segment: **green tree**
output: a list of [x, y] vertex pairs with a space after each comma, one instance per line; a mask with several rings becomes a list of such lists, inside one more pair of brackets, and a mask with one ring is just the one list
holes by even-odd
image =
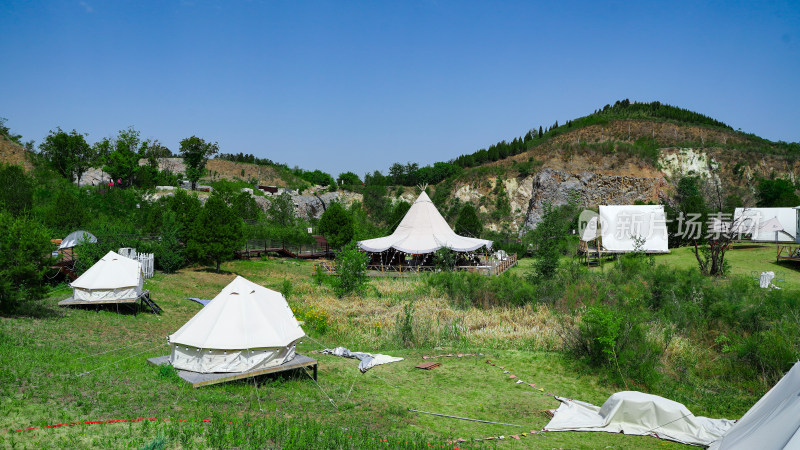
[[219, 272], [222, 261], [231, 258], [236, 250], [243, 245], [244, 239], [241, 220], [225, 202], [222, 198], [216, 195], [211, 195], [197, 217], [193, 225], [193, 232], [189, 237], [187, 244], [187, 250], [198, 261], [215, 263], [217, 272]]
[[59, 128], [52, 130], [40, 146], [41, 157], [58, 173], [71, 181], [80, 179], [83, 174], [91, 165], [94, 161], [95, 157], [95, 153], [93, 149], [86, 141], [83, 134], [78, 133], [74, 130], [68, 133]]
[[472, 237], [479, 237], [484, 229], [478, 217], [475, 207], [470, 203], [466, 203], [460, 210], [454, 229], [457, 234]]
[[230, 203], [231, 207], [236, 214], [238, 216], [245, 221], [253, 222], [259, 218], [259, 214], [261, 210], [253, 196], [246, 192], [240, 192], [238, 195], [234, 196]]
[[342, 186], [349, 185], [361, 185], [361, 181], [359, 177], [355, 173], [347, 171], [349, 172], [340, 173], [336, 181], [337, 181], [338, 185]]
[[279, 196], [273, 196], [267, 211], [267, 215], [270, 221], [277, 225], [284, 227], [294, 227], [296, 219], [295, 214], [295, 205], [290, 195], [286, 192], [282, 192]]
[[98, 153], [103, 155], [103, 170], [108, 173], [115, 182], [121, 179], [124, 186], [131, 186], [134, 182], [139, 166], [139, 160], [143, 155], [143, 148], [140, 148], [140, 133], [130, 126], [127, 130], [120, 130], [117, 137], [113, 139], [106, 138], [99, 142], [95, 147]]
[[779, 178], [771, 180], [765, 179], [759, 182], [757, 188], [757, 206], [762, 207], [792, 207], [800, 205], [800, 197], [796, 194], [794, 184], [788, 180]]
[[28, 301], [39, 299], [43, 296], [45, 291], [44, 276], [49, 260], [48, 255], [51, 249], [50, 239], [46, 229], [35, 220], [23, 217], [15, 218], [9, 213], [0, 211], [0, 227], [3, 231], [0, 235], [0, 296], [0, 311], [13, 312]]
[[341, 249], [348, 243], [352, 241], [354, 234], [353, 220], [346, 210], [337, 202], [333, 202], [328, 207], [321, 217], [318, 226], [319, 232], [325, 236], [329, 244], [332, 249]]
[[387, 224], [389, 227], [389, 233], [394, 232], [397, 227], [409, 210], [411, 206], [411, 204], [404, 200], [400, 200], [391, 208], [391, 212], [387, 219]]
[[542, 218], [536, 228], [532, 233], [531, 239], [535, 244], [533, 255], [536, 259], [534, 266], [536, 272], [534, 278], [547, 279], [553, 278], [557, 270], [561, 253], [561, 244], [566, 235], [569, 222], [565, 221], [557, 209], [549, 202], [544, 204]]
[[675, 207], [665, 207], [667, 214], [674, 219], [668, 223], [670, 246], [676, 247], [696, 241], [697, 237], [691, 236], [686, 233], [689, 228], [689, 221], [697, 222], [702, 225], [698, 233], [701, 237], [705, 235], [708, 212], [705, 198], [701, 191], [702, 182], [698, 177], [692, 176], [684, 176], [678, 182], [675, 199], [677, 204]]
[[154, 253], [155, 261], [159, 268], [165, 272], [170, 273], [174, 272], [183, 266], [185, 262], [184, 249], [179, 240], [181, 233], [181, 225], [178, 221], [177, 215], [172, 211], [166, 210], [162, 216], [161, 227], [161, 238]]
[[180, 153], [184, 160], [186, 167], [186, 177], [191, 183], [191, 189], [195, 191], [197, 182], [203, 174], [208, 158], [219, 152], [219, 146], [217, 142], [212, 143], [195, 136], [184, 139], [180, 141]]
[[[175, 213], [179, 229], [178, 234], [179, 240], [185, 243], [187, 242], [192, 233], [195, 219], [199, 216], [203, 208], [202, 204], [195, 194], [190, 193], [182, 189], [177, 189], [174, 196], [169, 197], [165, 197], [159, 200], [164, 202], [168, 209]], [[160, 224], [161, 219], [158, 219]]]
[[0, 163], [0, 211], [4, 210], [15, 216], [19, 216], [32, 209], [33, 203], [33, 193], [34, 189], [33, 180], [25, 174], [24, 170], [20, 166], [12, 165], [5, 165]]

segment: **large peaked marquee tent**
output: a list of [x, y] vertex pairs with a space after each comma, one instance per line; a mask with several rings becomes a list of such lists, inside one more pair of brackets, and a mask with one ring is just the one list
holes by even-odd
[[294, 359], [296, 342], [305, 335], [283, 295], [254, 283], [242, 277], [238, 276], [193, 317], [169, 338], [171, 346], [170, 362], [177, 369], [202, 373], [241, 372], [277, 366]]
[[423, 191], [415, 201], [394, 232], [388, 236], [366, 240], [358, 242], [358, 246], [363, 250], [376, 253], [392, 249], [409, 254], [422, 254], [431, 253], [443, 248], [459, 252], [467, 252], [476, 250], [482, 247], [492, 248], [492, 241], [457, 235], [450, 227], [441, 215], [427, 194]]

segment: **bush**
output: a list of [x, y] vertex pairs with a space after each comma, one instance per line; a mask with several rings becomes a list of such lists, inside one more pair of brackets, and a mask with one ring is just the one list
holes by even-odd
[[414, 320], [414, 309], [412, 303], [408, 302], [403, 309], [403, 313], [399, 313], [396, 317], [396, 337], [400, 346], [406, 348], [413, 348], [415, 345]]
[[338, 276], [334, 281], [334, 291], [339, 298], [349, 294], [360, 294], [366, 285], [367, 281], [366, 271], [369, 260], [369, 256], [359, 250], [354, 243], [350, 243], [337, 253], [336, 258], [336, 272]]
[[0, 235], [0, 311], [7, 312], [13, 312], [27, 302], [41, 298], [45, 294], [44, 274], [48, 265], [50, 251], [52, 247], [46, 230], [37, 221], [27, 218], [14, 218], [9, 213], [0, 211], [0, 227], [3, 231]]
[[573, 349], [578, 355], [584, 357], [591, 366], [607, 368], [610, 374], [615, 374], [618, 381], [627, 385], [626, 379], [631, 379], [646, 386], [653, 386], [660, 378], [659, 368], [662, 349], [646, 336], [644, 323], [639, 315], [632, 311], [625, 311], [605, 306], [591, 306], [584, 314], [579, 325], [579, 336], [577, 344]]

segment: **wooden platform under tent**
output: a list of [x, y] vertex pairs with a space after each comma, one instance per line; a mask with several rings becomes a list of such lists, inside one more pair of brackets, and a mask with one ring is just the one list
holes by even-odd
[[122, 304], [128, 306], [134, 306], [136, 315], [143, 305], [150, 309], [153, 313], [160, 314], [163, 310], [151, 299], [149, 290], [144, 290], [137, 298], [131, 299], [101, 300], [97, 301], [77, 300], [71, 297], [58, 302], [58, 305], [63, 307], [70, 306], [90, 306], [109, 305], [114, 304], [118, 305]]
[[[177, 370], [177, 373], [180, 378], [189, 383], [195, 388], [249, 378], [263, 375], [276, 373], [299, 369], [304, 371], [306, 367], [312, 368], [312, 377], [316, 382], [317, 378], [318, 361], [314, 359], [304, 355], [297, 353], [293, 359], [281, 365], [267, 368], [250, 370], [245, 372], [227, 373], [201, 373], [183, 370]], [[169, 356], [161, 356], [147, 359], [147, 363], [158, 366], [169, 364]]]

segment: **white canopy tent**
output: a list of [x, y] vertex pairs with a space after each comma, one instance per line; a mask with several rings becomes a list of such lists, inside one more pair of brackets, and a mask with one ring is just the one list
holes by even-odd
[[80, 244], [86, 235], [86, 243], [97, 243], [97, 238], [92, 234], [83, 230], [78, 230], [71, 233], [64, 238], [58, 248], [59, 250], [68, 248], [72, 248]]
[[102, 303], [107, 302], [115, 302], [123, 300], [135, 300], [142, 293], [143, 285], [143, 276], [141, 263], [137, 261], [122, 256], [110, 250], [106, 255], [75, 280], [71, 284], [74, 300], [86, 301]]
[[750, 236], [751, 241], [770, 242], [794, 243], [797, 230], [797, 209], [790, 207], [777, 207], [773, 208], [735, 208], [733, 221], [735, 232]]
[[800, 363], [795, 363], [791, 370], [749, 410], [736, 423], [724, 436], [710, 446], [708, 450], [767, 449], [777, 449], [800, 448]]
[[603, 251], [623, 253], [636, 251], [635, 237], [643, 240], [641, 250], [647, 253], [668, 253], [668, 238], [665, 213], [662, 205], [599, 205], [599, 225]]
[[446, 248], [460, 252], [474, 251], [484, 246], [491, 250], [492, 241], [457, 235], [450, 227], [438, 211], [424, 190], [410, 208], [394, 232], [388, 236], [358, 242], [358, 246], [363, 250], [370, 252], [382, 252], [391, 248], [410, 254], [422, 254], [431, 253], [442, 248]]
[[171, 346], [170, 362], [177, 369], [202, 373], [241, 372], [278, 366], [294, 358], [296, 342], [305, 335], [283, 295], [238, 276], [193, 317], [169, 338]]
[[581, 401], [557, 397], [562, 403], [555, 412], [553, 418], [545, 427], [545, 431], [588, 431], [618, 433], [633, 435], [647, 435], [693, 445], [708, 445], [723, 436], [733, 425], [733, 421], [725, 419], [713, 419], [705, 417], [695, 416], [682, 404], [659, 396], [633, 391], [622, 391], [614, 394], [600, 407]]

